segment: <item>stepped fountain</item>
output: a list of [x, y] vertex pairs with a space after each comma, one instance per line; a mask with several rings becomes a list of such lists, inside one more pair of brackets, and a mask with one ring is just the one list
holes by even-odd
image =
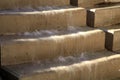
[[6, 0], [2, 0], [0, 3], [0, 49], [1, 59], [0, 57], [1, 64], [0, 69], [0, 73], [3, 79], [16, 80], [34, 80], [32, 79], [41, 80], [120, 80], [120, 23], [120, 0], [90, 0], [92, 1], [86, 0], [10, 0], [12, 1]]

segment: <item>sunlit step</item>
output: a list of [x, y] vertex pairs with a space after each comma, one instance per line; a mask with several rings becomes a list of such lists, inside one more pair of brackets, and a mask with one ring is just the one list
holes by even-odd
[[5, 75], [8, 79], [13, 80], [34, 80], [32, 79], [39, 80], [108, 80], [113, 79], [119, 77], [120, 77], [120, 54], [116, 54], [108, 51], [102, 51], [98, 52], [85, 54], [84, 53], [80, 56], [76, 56], [62, 57], [57, 58], [54, 60], [53, 61], [49, 61], [49, 60], [45, 62], [31, 63], [17, 65], [9, 66], [3, 66], [2, 69], [4, 73], [9, 73], [9, 76]]
[[120, 6], [112, 6], [108, 7], [96, 8], [88, 10], [87, 21], [88, 26], [95, 27], [101, 27], [108, 26], [120, 23]]
[[38, 9], [40, 10], [26, 11], [22, 10], [18, 11], [1, 11], [0, 14], [0, 34], [9, 33], [16, 33], [30, 31], [38, 30], [53, 29], [64, 29], [68, 27], [69, 26], [86, 26], [86, 10], [83, 8], [76, 8], [71, 6], [67, 6], [65, 7], [61, 7], [53, 8], [55, 7], [48, 8], [44, 10], [43, 11], [44, 7], [40, 8]]
[[20, 34], [15, 36], [6, 36], [0, 37], [1, 51], [1, 64], [4, 65], [18, 64], [22, 63], [31, 62], [35, 62], [39, 60], [52, 59], [58, 56], [63, 56], [76, 55], [81, 53], [82, 52], [92, 52], [96, 51], [103, 50], [105, 46], [105, 35], [104, 31], [97, 29], [90, 28], [86, 27], [82, 28], [83, 27], [74, 29], [76, 28], [71, 28], [65, 31], [58, 31], [54, 30], [50, 31], [51, 30], [37, 32], [29, 33]]
[[0, 9], [10, 9], [19, 8], [30, 7], [34, 7], [35, 8], [41, 6], [61, 6], [70, 5], [70, 1], [68, 0], [10, 0], [12, 1], [6, 0], [0, 0]]

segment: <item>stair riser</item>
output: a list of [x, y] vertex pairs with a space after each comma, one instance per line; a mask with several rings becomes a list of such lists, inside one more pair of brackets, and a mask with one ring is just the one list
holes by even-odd
[[68, 0], [14, 0], [8, 1], [10, 0], [3, 0], [5, 1], [0, 1], [0, 9], [11, 9], [18, 8], [31, 7], [36, 7], [34, 8], [41, 6], [59, 6], [70, 5], [70, 1]]
[[69, 26], [86, 26], [86, 10], [81, 8], [71, 8], [73, 9], [58, 10], [52, 11], [36, 12], [26, 13], [28, 12], [15, 13], [11, 14], [13, 13], [5, 14], [0, 14], [0, 34], [9, 33], [15, 33], [24, 32], [38, 30], [42, 29], [43, 30], [48, 29], [46, 30], [53, 29], [64, 29], [68, 27]]
[[110, 50], [115, 51], [120, 50], [120, 43], [119, 45], [120, 41], [120, 30], [116, 30], [118, 31], [114, 31], [113, 33], [109, 32], [106, 32], [106, 48]]
[[[18, 41], [10, 43], [2, 43], [1, 45], [1, 49], [2, 65], [6, 65], [17, 64], [29, 62], [34, 62], [39, 60], [52, 59], [59, 56], [67, 56], [79, 54], [82, 52], [87, 52], [103, 50], [104, 49], [105, 41], [105, 33], [103, 31], [99, 30], [97, 31], [89, 32], [89, 31], [82, 34], [68, 35], [64, 35], [62, 36], [49, 38], [49, 37], [45, 39], [33, 39], [25, 41]], [[98, 45], [93, 45], [96, 44]], [[19, 52], [18, 50], [19, 48]]]
[[108, 7], [104, 8], [99, 8], [91, 9], [89, 12], [88, 10], [87, 22], [88, 26], [95, 27], [99, 27], [108, 26], [120, 23], [120, 6], [115, 6], [117, 7], [106, 8]]

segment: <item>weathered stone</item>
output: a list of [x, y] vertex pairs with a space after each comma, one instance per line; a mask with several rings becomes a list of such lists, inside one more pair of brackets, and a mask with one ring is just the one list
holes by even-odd
[[[15, 36], [10, 37], [8, 36], [1, 38], [1, 61], [2, 65], [21, 64], [19, 63], [35, 62], [40, 60], [51, 59], [52, 59], [59, 56], [69, 56], [78, 54], [84, 52], [92, 52], [101, 50], [105, 49], [105, 35], [104, 31], [97, 29], [93, 29], [85, 27], [82, 29], [81, 27], [80, 32], [77, 28], [78, 31], [72, 32], [74, 33], [60, 32], [60, 35], [53, 35], [46, 37], [34, 37], [36, 36], [31, 37], [23, 36], [20, 38], [20, 36], [15, 37]], [[62, 33], [64, 34], [61, 34]], [[96, 44], [98, 45], [95, 45]]]
[[8, 9], [21, 8], [28, 7], [32, 7], [36, 8], [42, 6], [59, 6], [70, 5], [70, 1], [68, 0], [10, 0], [12, 1], [6, 0], [1, 0], [0, 3], [0, 9]]
[[6, 12], [0, 13], [0, 34], [9, 33], [16, 33], [30, 31], [50, 29], [64, 29], [68, 27], [69, 26], [86, 26], [86, 10], [83, 8], [69, 8], [67, 9], [54, 10], [42, 11], [26, 12]]
[[101, 27], [108, 26], [120, 23], [120, 6], [112, 6], [110, 7], [96, 8], [88, 10], [87, 22], [88, 26], [93, 27]]
[[[2, 67], [2, 69], [8, 73], [10, 73], [16, 77], [16, 80], [18, 79], [21, 80], [34, 80], [32, 79], [39, 80], [71, 80], [103, 80], [109, 80], [115, 78], [120, 77], [120, 70], [119, 72], [120, 67], [119, 62], [120, 64], [120, 54], [116, 54], [108, 51], [101, 51], [99, 52], [92, 53], [86, 54], [84, 55], [85, 61], [79, 60], [81, 61], [75, 62], [76, 59], [77, 61], [78, 55], [77, 58], [75, 56], [74, 59], [70, 61], [66, 59], [66, 61], [61, 63], [49, 61], [49, 65], [48, 63], [41, 64], [43, 63], [33, 63], [17, 65], [9, 66]], [[72, 62], [71, 64], [68, 62]]]

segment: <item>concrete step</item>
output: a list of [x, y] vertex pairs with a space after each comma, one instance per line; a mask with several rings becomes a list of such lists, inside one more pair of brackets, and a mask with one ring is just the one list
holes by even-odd
[[92, 1], [86, 0], [70, 0], [71, 5], [75, 6], [86, 7], [86, 8], [97, 7], [103, 4], [116, 4], [120, 3], [120, 0], [90, 0]]
[[67, 6], [63, 7], [54, 7], [43, 9], [46, 7], [41, 7], [37, 10], [35, 10], [29, 11], [29, 8], [28, 11], [22, 10], [18, 11], [1, 11], [0, 14], [0, 34], [9, 33], [16, 33], [30, 31], [38, 30], [51, 29], [64, 29], [68, 27], [69, 26], [86, 26], [86, 10], [83, 8], [77, 8], [70, 6]]
[[120, 6], [112, 6], [108, 7], [96, 8], [88, 10], [87, 21], [88, 26], [93, 27], [101, 27], [108, 26], [120, 23]]
[[92, 7], [98, 4], [103, 3], [104, 3], [104, 0], [90, 0], [92, 1], [86, 0], [70, 0], [72, 5], [75, 6], [88, 7]]
[[70, 5], [70, 1], [68, 0], [10, 0], [12, 1], [6, 0], [1, 0], [0, 3], [0, 9], [10, 9], [19, 8], [30, 7], [34, 7], [35, 8], [41, 6], [61, 6]]
[[56, 59], [52, 61], [48, 61], [39, 63], [30, 63], [17, 65], [7, 66], [2, 66], [3, 73], [8, 73], [5, 75], [6, 77], [9, 72], [9, 76], [8, 79], [11, 80], [34, 80], [32, 79], [39, 80], [108, 80], [113, 79], [119, 77], [120, 77], [120, 64], [119, 66], [120, 60], [120, 54], [116, 54], [112, 52], [106, 51], [107, 50], [103, 51], [92, 53], [83, 54], [79, 56], [74, 56], [64, 57], [56, 58]]
[[106, 33], [106, 43], [105, 41], [106, 45], [106, 48], [110, 50], [115, 51], [120, 50], [120, 24], [118, 25], [116, 25], [104, 28], [103, 29]]
[[71, 28], [67, 30], [59, 31], [54, 31], [56, 30], [50, 31], [44, 31], [29, 33], [21, 34], [14, 36], [2, 36], [0, 37], [1, 51], [1, 64], [4, 65], [21, 64], [19, 63], [35, 62], [41, 60], [52, 59], [58, 56], [63, 56], [76, 55], [81, 53], [82, 52], [92, 52], [102, 50], [105, 48], [105, 35], [104, 31], [97, 29], [95, 29], [87, 27], [82, 28], [82, 27], [80, 28]]

